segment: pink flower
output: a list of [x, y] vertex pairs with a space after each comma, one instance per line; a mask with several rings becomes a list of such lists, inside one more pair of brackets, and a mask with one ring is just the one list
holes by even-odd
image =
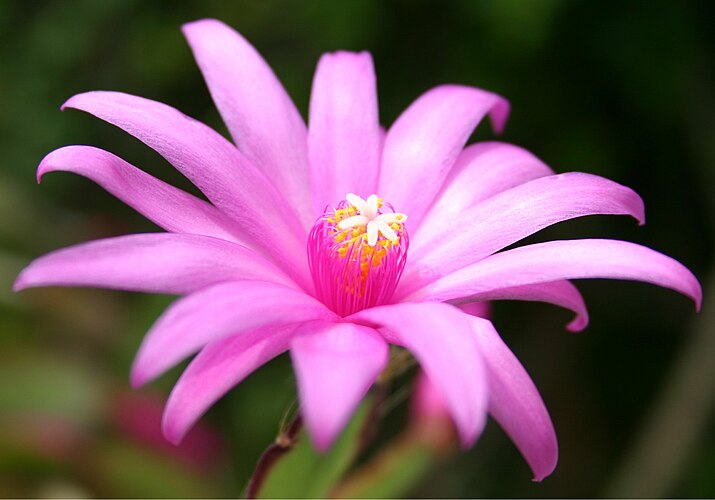
[[108, 409], [109, 413], [108, 417], [116, 429], [121, 433], [123, 438], [134, 441], [151, 450], [179, 460], [196, 471], [207, 472], [217, 469], [224, 454], [222, 436], [212, 428], [207, 425], [198, 424], [189, 431], [180, 445], [175, 446], [167, 442], [162, 436], [161, 427], [163, 404], [163, 399], [154, 393], [131, 393], [119, 392], [113, 396]]
[[386, 133], [380, 128], [373, 66], [370, 54], [339, 52], [322, 56], [313, 82], [309, 129], [268, 65], [247, 41], [219, 21], [203, 20], [186, 25], [183, 29], [235, 145], [213, 130], [164, 104], [116, 92], [91, 92], [74, 96], [62, 107], [82, 110], [121, 128], [154, 149], [196, 185], [211, 202], [206, 202], [160, 181], [106, 151], [86, 146], [68, 146], [52, 152], [39, 165], [38, 178], [50, 171], [69, 171], [88, 177], [167, 231], [105, 239], [57, 251], [35, 260], [19, 275], [15, 289], [55, 285], [100, 287], [182, 295], [157, 321], [145, 338], [132, 369], [132, 383], [138, 387], [198, 352], [175, 386], [164, 412], [163, 433], [176, 443], [214, 402], [265, 362], [289, 349], [293, 361], [304, 420], [315, 447], [328, 448], [388, 361], [388, 343], [409, 349], [447, 405], [465, 447], [475, 443], [489, 412], [515, 441], [539, 480], [553, 471], [557, 456], [556, 439], [547, 411], [530, 378], [487, 320], [463, 313], [452, 304], [501, 299], [543, 300], [575, 311], [570, 330], [584, 329], [588, 315], [582, 298], [570, 278], [613, 278], [641, 280], [679, 291], [700, 303], [701, 289], [695, 276], [675, 260], [629, 242], [592, 239], [548, 242], [502, 250], [529, 235], [559, 221], [594, 214], [627, 214], [643, 223], [643, 204], [635, 192], [610, 180], [583, 173], [555, 174], [528, 151], [497, 141], [464, 146], [476, 125], [488, 113], [497, 132], [504, 127], [510, 105], [501, 96], [474, 88], [448, 84], [428, 91], [407, 108]]

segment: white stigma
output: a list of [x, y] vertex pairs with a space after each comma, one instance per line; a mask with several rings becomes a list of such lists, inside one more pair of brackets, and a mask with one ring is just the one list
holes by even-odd
[[346, 197], [347, 202], [357, 210], [358, 214], [347, 218], [338, 223], [338, 227], [342, 230], [358, 227], [366, 227], [368, 245], [372, 247], [377, 244], [379, 234], [381, 234], [387, 239], [393, 242], [398, 241], [398, 236], [390, 226], [394, 222], [404, 223], [408, 217], [404, 214], [398, 213], [390, 213], [378, 214], [379, 204], [378, 196], [374, 194], [370, 195], [366, 200], [350, 192]]

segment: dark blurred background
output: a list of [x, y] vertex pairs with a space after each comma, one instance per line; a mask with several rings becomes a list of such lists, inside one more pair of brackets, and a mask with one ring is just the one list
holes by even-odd
[[[593, 319], [584, 334], [566, 334], [567, 313], [543, 304], [497, 303], [494, 323], [534, 378], [552, 414], [560, 442], [560, 464], [553, 475], [538, 485], [513, 445], [492, 422], [474, 449], [445, 460], [414, 486], [412, 496], [471, 497], [715, 496], [715, 357], [713, 246], [715, 211], [715, 2], [692, 0], [567, 1], [563, 0], [424, 1], [160, 1], [121, 0], [0, 1], [0, 496], [239, 496], [262, 450], [274, 439], [281, 419], [295, 397], [289, 361], [282, 357], [259, 371], [213, 408], [180, 450], [158, 437], [160, 411], [178, 370], [139, 392], [129, 389], [128, 370], [142, 336], [172, 298], [82, 289], [42, 289], [12, 294], [12, 279], [30, 260], [50, 250], [99, 237], [155, 230], [149, 223], [87, 180], [68, 174], [50, 174], [38, 188], [34, 170], [45, 153], [67, 144], [92, 144], [109, 150], [167, 181], [191, 189], [158, 155], [114, 128], [79, 112], [60, 113], [59, 106], [71, 95], [93, 89], [119, 90], [163, 101], [225, 132], [179, 28], [185, 22], [203, 17], [218, 17], [245, 35], [269, 61], [305, 116], [314, 66], [321, 53], [339, 49], [370, 50], [376, 63], [382, 121], [386, 126], [424, 89], [447, 82], [475, 85], [507, 96], [514, 109], [503, 140], [527, 147], [558, 172], [577, 170], [603, 175], [634, 188], [646, 201], [648, 224], [640, 228], [627, 218], [593, 217], [561, 224], [530, 238], [612, 237], [642, 243], [677, 258], [695, 272], [705, 287], [704, 311], [696, 316], [689, 301], [675, 293], [639, 283], [592, 281], [580, 283]], [[473, 139], [493, 138], [488, 128], [480, 125]]]

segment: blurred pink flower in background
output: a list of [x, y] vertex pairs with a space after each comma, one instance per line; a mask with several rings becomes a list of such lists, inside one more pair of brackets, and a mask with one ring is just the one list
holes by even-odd
[[289, 349], [293, 361], [304, 420], [315, 447], [327, 450], [388, 361], [388, 343], [404, 347], [414, 355], [454, 421], [463, 446], [471, 446], [480, 434], [488, 411], [517, 444], [539, 481], [552, 472], [558, 456], [552, 424], [536, 387], [487, 319], [465, 314], [452, 304], [511, 299], [551, 302], [577, 313], [568, 328], [581, 331], [589, 321], [583, 299], [569, 279], [610, 278], [639, 280], [674, 289], [700, 303], [701, 289], [697, 279], [680, 263], [645, 247], [622, 241], [591, 239], [546, 242], [503, 250], [527, 236], [560, 221], [593, 214], [623, 214], [644, 222], [643, 203], [635, 192], [610, 180], [583, 173], [556, 174], [526, 150], [497, 141], [464, 146], [479, 121], [488, 113], [497, 132], [504, 127], [510, 105], [494, 93], [458, 85], [441, 85], [421, 95], [385, 133], [380, 125], [372, 59], [368, 53], [339, 52], [322, 56], [314, 78], [308, 128], [270, 67], [247, 41], [219, 21], [203, 20], [186, 25], [183, 29], [235, 145], [213, 130], [164, 104], [117, 92], [91, 92], [74, 96], [62, 106], [87, 112], [122, 129], [152, 147], [202, 191], [209, 203], [160, 181], [106, 151], [87, 146], [68, 146], [50, 153], [39, 165], [38, 178], [50, 171], [68, 171], [87, 176], [168, 232], [109, 238], [57, 251], [35, 260], [19, 276], [14, 288], [61, 285], [98, 287], [183, 295], [157, 321], [145, 338], [132, 368], [132, 384], [143, 385], [198, 351], [176, 385], [164, 411], [163, 434], [175, 444], [212, 404], [262, 364]]
[[168, 456], [174, 457], [198, 472], [207, 472], [216, 468], [224, 455], [224, 448], [221, 436], [212, 428], [206, 425], [199, 424], [189, 431], [181, 443], [177, 446], [167, 443], [162, 434], [161, 426], [164, 400], [157, 394], [119, 392], [112, 399], [108, 409], [111, 423], [126, 438]]

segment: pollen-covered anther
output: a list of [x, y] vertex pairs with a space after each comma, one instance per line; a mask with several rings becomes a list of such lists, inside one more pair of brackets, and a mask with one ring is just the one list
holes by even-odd
[[372, 195], [365, 200], [351, 193], [347, 195], [346, 200], [357, 210], [358, 214], [342, 220], [338, 223], [338, 228], [342, 230], [357, 227], [366, 227], [368, 246], [376, 246], [380, 234], [392, 242], [396, 242], [399, 237], [395, 231], [390, 225], [397, 223], [402, 224], [407, 218], [406, 214], [394, 213], [390, 213], [378, 214], [378, 210], [382, 205], [379, 199], [376, 195]]
[[365, 308], [386, 303], [394, 292], [405, 264], [408, 244], [408, 237], [404, 224], [407, 219], [405, 214], [397, 213], [374, 194], [365, 199], [351, 193], [334, 208], [329, 208], [317, 221], [310, 234], [308, 246], [309, 263], [319, 298], [336, 312], [344, 316]]

